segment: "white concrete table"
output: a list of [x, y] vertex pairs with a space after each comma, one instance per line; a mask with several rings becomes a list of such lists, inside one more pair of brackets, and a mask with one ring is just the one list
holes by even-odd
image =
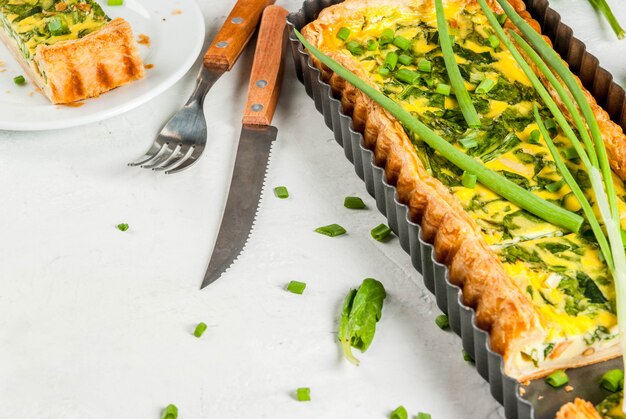
[[[460, 338], [433, 325], [439, 310], [396, 239], [380, 244], [369, 237], [369, 229], [385, 221], [295, 77], [290, 59], [274, 124], [279, 128], [257, 221], [246, 249], [226, 275], [201, 292], [199, 288], [219, 224], [232, 167], [253, 50], [248, 48], [232, 72], [221, 78], [207, 97], [206, 110], [211, 138], [201, 162], [187, 172], [168, 176], [125, 165], [145, 152], [160, 127], [191, 93], [198, 65], [173, 88], [140, 108], [109, 120], [77, 128], [33, 133], [0, 131], [0, 419], [60, 418], [65, 419], [156, 418], [167, 403], [177, 404], [181, 418], [384, 418], [401, 403], [414, 415], [423, 410], [438, 418], [502, 418], [503, 410], [489, 394], [488, 385], [462, 357]], [[374, 341], [358, 368], [343, 360], [336, 340], [337, 318], [345, 294], [368, 276], [382, 280], [389, 294]], [[622, 85], [626, 85], [626, 41], [619, 42], [584, 0], [554, 0], [554, 6]], [[200, 2], [211, 40], [234, 1], [204, 0]], [[332, 223], [342, 224], [350, 233], [337, 239], [314, 234], [313, 228]], [[346, 195], [362, 196], [370, 209], [352, 212], [341, 205]], [[294, 279], [308, 283], [303, 296], [285, 292], [284, 285]], [[311, 387], [311, 403], [299, 403], [292, 396], [297, 387]], [[277, 185], [287, 185], [291, 196], [285, 200], [275, 199], [270, 189]], [[202, 320], [210, 326], [201, 340], [192, 336], [194, 325]], [[277, 1], [292, 12], [300, 7], [300, 0]], [[626, 25], [626, 9], [612, 2], [619, 19]], [[117, 231], [116, 224], [126, 222], [131, 227], [125, 232]]]

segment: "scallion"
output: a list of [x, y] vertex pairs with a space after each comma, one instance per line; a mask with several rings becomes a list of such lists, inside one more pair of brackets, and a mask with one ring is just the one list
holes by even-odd
[[383, 30], [379, 39], [379, 44], [382, 45], [386, 45], [390, 43], [394, 40], [395, 35], [393, 31], [394, 30], [392, 30], [388, 28]]
[[400, 36], [396, 36], [393, 40], [393, 45], [404, 51], [405, 51], [409, 49], [411, 45], [411, 41], [408, 39], [404, 37]]
[[607, 0], [589, 0], [589, 1], [593, 7], [604, 15], [616, 35], [618, 39], [623, 39], [626, 34], [624, 30], [619, 23], [616, 18], [606, 1]]
[[394, 52], [389, 52], [386, 56], [383, 63], [383, 67], [384, 67], [392, 71], [395, 70], [398, 60], [398, 55]]
[[407, 68], [402, 68], [397, 71], [396, 71], [394, 75], [396, 79], [402, 82], [409, 84], [416, 84], [417, 82], [420, 78], [420, 74], [414, 71], [406, 69]]
[[548, 184], [544, 187], [550, 192], [552, 192], [554, 193], [559, 191], [565, 184], [565, 182], [562, 178], [561, 180]]
[[466, 171], [464, 171], [462, 177], [462, 185], [467, 188], [471, 189], [475, 188], [477, 182], [477, 178], [476, 175]]
[[284, 199], [289, 197], [288, 189], [284, 186], [278, 186], [274, 188], [274, 192], [275, 196], [281, 199]]
[[369, 39], [367, 42], [366, 46], [368, 51], [373, 51], [377, 49], [379, 45], [377, 41], [373, 39]]
[[602, 376], [600, 384], [601, 387], [611, 392], [616, 392], [623, 389], [624, 385], [624, 374], [623, 370], [619, 369], [614, 369], [608, 371]]
[[118, 230], [119, 230], [123, 232], [127, 231], [129, 229], [129, 225], [126, 223], [121, 223], [116, 226]]
[[315, 229], [315, 232], [328, 236], [333, 237], [345, 234], [346, 230], [341, 226], [337, 224], [330, 224], [330, 225], [319, 227]]
[[496, 14], [496, 18], [498, 22], [501, 26], [503, 26], [507, 19], [507, 17], [506, 13], [502, 13], [497, 15]]
[[349, 209], [364, 209], [367, 207], [366, 206], [362, 199], [358, 197], [352, 196], [346, 196], [344, 200], [344, 207], [348, 208]]
[[356, 56], [362, 55], [365, 51], [365, 47], [360, 43], [357, 41], [353, 40], [348, 42], [345, 45], [346, 49]]
[[466, 149], [474, 148], [478, 146], [478, 142], [477, 141], [474, 137], [464, 137], [460, 139], [459, 140], [460, 144]]
[[557, 388], [563, 386], [569, 382], [567, 374], [562, 370], [557, 370], [545, 378], [545, 382], [551, 386]]
[[295, 294], [303, 294], [304, 291], [306, 287], [306, 283], [298, 281], [293, 280], [288, 283], [287, 287], [287, 291], [288, 291]]
[[436, 93], [441, 94], [445, 96], [449, 96], [451, 92], [451, 86], [447, 84], [441, 83], [439, 83], [436, 88]]
[[309, 401], [311, 400], [310, 393], [310, 388], [306, 387], [301, 387], [296, 390], [296, 399], [299, 401]]
[[478, 94], [487, 94], [496, 84], [495, 80], [484, 78], [476, 88], [475, 91]]
[[417, 419], [431, 419], [431, 414], [422, 412], [419, 412], [416, 418]]
[[413, 60], [413, 58], [409, 55], [405, 54], [401, 54], [398, 58], [398, 62], [403, 65], [407, 66], [412, 64]]
[[384, 241], [391, 234], [391, 230], [388, 226], [384, 224], [381, 224], [370, 231], [371, 235], [375, 240], [380, 241]]
[[474, 363], [474, 359], [468, 352], [463, 349], [462, 351], [463, 359], [467, 362]]
[[468, 92], [465, 86], [465, 82], [461, 75], [452, 47], [449, 36], [448, 27], [442, 0], [435, 0], [435, 4], [437, 19], [437, 27], [439, 34], [439, 41], [443, 56], [446, 69], [458, 103], [465, 120], [470, 127], [476, 127], [481, 125], [480, 119], [472, 102]]
[[432, 70], [432, 65], [431, 61], [424, 59], [423, 59], [418, 62], [418, 70], [422, 72], [431, 72]]
[[562, 150], [562, 154], [565, 159], [570, 160], [574, 159], [579, 157], [575, 147], [571, 146]]
[[541, 136], [540, 131], [535, 129], [531, 131], [528, 138], [528, 142], [531, 144], [539, 144], [540, 136]]
[[412, 132], [456, 166], [476, 174], [479, 182], [492, 190], [496, 190], [498, 194], [512, 203], [542, 219], [567, 230], [577, 232], [583, 222], [583, 218], [535, 195], [486, 167], [481, 162], [457, 149], [451, 144], [431, 130], [401, 106], [358, 77], [353, 73], [309, 43], [299, 31], [293, 31], [308, 51], [338, 75], [359, 89], [393, 115], [404, 125], [406, 129]]
[[390, 75], [391, 71], [386, 67], [380, 67], [378, 70], [378, 74], [384, 77], [388, 77]]
[[193, 333], [194, 336], [199, 338], [200, 337], [203, 335], [207, 328], [207, 325], [203, 322], [199, 322], [201, 323], [198, 323]]
[[161, 416], [162, 419], [177, 419], [178, 417], [178, 408], [174, 404], [170, 404], [164, 409], [163, 410]]
[[401, 406], [398, 406], [390, 415], [390, 419], [407, 419], [408, 417], [408, 413], [405, 407]]
[[26, 82], [26, 80], [24, 76], [23, 75], [19, 75], [15, 77], [14, 76], [13, 80], [16, 85], [24, 85]]
[[350, 36], [350, 32], [351, 32], [348, 28], [344, 27], [341, 27], [337, 33], [336, 37], [340, 39], [345, 42], [348, 38]]
[[108, 0], [107, 3], [108, 6], [119, 6], [123, 5], [123, 1], [125, 0]]
[[500, 46], [500, 42], [499, 38], [495, 35], [490, 35], [487, 39], [488, 44], [494, 49], [496, 49]]
[[438, 327], [443, 330], [445, 330], [449, 329], [449, 319], [447, 315], [443, 314], [436, 317], [435, 322]]

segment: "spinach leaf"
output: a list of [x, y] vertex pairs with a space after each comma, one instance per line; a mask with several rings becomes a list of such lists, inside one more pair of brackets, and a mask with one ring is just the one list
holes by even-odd
[[371, 278], [366, 278], [362, 283], [358, 290], [351, 290], [345, 300], [342, 310], [338, 337], [341, 343], [345, 356], [353, 363], [357, 365], [360, 363], [353, 355], [351, 349], [353, 347], [358, 349], [362, 352], [366, 351], [374, 338], [376, 323], [380, 320], [382, 313], [383, 300], [386, 298], [386, 292], [381, 282]]

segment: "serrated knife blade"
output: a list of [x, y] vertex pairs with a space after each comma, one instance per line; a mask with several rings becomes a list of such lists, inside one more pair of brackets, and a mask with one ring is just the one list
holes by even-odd
[[232, 178], [222, 220], [209, 264], [202, 283], [201, 289], [215, 281], [228, 269], [244, 248], [253, 225], [261, 196], [272, 144], [276, 138], [278, 130], [270, 125], [278, 98], [283, 68], [283, 54], [286, 44], [285, 24], [288, 12], [280, 6], [268, 6], [262, 16], [248, 90], [248, 95]]

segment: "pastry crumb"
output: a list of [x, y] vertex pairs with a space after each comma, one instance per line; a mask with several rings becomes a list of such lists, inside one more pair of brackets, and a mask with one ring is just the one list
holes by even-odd
[[537, 396], [539, 397], [536, 399], [541, 400], [545, 397], [543, 395], [539, 395], [541, 396]]
[[527, 386], [530, 385], [530, 380], [527, 380], [521, 383], [523, 386]]
[[568, 385], [563, 389], [567, 392], [570, 392], [574, 390], [574, 387], [570, 386], [572, 385]]
[[144, 34], [139, 34], [138, 37], [138, 41], [137, 39], [138, 44], [148, 46], [150, 46], [150, 37]]
[[172, 11], [171, 14], [174, 15], [179, 15], [183, 13], [182, 10], [178, 9], [176, 9]]
[[148, 64], [144, 64], [144, 68], [146, 69], [150, 69], [154, 68], [154, 64], [150, 64], [152, 63]]
[[82, 102], [74, 102], [70, 103], [64, 104], [59, 104], [62, 106], [76, 108], [83, 106], [86, 103]]
[[526, 389], [522, 387], [521, 387], [519, 392], [520, 394], [520, 396], [524, 396], [526, 393]]

